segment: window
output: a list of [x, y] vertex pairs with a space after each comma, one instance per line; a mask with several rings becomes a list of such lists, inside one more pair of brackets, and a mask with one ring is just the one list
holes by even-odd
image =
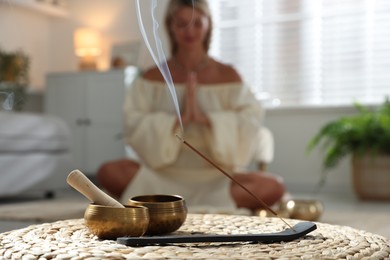
[[385, 0], [225, 0], [209, 1], [213, 13], [214, 23], [213, 39], [210, 52], [222, 61], [234, 64], [244, 78], [267, 104], [285, 106], [340, 105], [350, 104], [355, 100], [364, 103], [376, 103], [383, 102], [385, 95], [390, 95], [390, 29], [390, 1]]

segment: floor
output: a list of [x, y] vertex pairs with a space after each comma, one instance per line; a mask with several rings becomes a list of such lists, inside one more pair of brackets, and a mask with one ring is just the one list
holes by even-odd
[[[361, 201], [353, 197], [341, 197], [328, 194], [324, 195], [318, 195], [313, 197], [323, 202], [324, 208], [324, 213], [319, 221], [322, 222], [337, 225], [348, 226], [383, 236], [390, 239], [390, 201]], [[303, 198], [307, 198], [307, 196], [302, 196]]]
[[[3, 205], [22, 203], [30, 201], [47, 200], [43, 195], [34, 193], [32, 194], [27, 194], [22, 196], [18, 196], [9, 198], [4, 198], [0, 199], [0, 208], [2, 204]], [[0, 220], [0, 233], [13, 230], [23, 228], [35, 224], [40, 224], [34, 221], [16, 221]], [[81, 194], [71, 188], [67, 188], [56, 193], [55, 198], [48, 198], [51, 200], [59, 200], [63, 199], [72, 198], [70, 199], [80, 198], [80, 200], [87, 200]]]
[[[360, 201], [352, 197], [341, 197], [330, 194], [320, 194], [318, 195], [294, 195], [293, 198], [313, 199], [320, 200], [324, 207], [324, 212], [319, 221], [336, 225], [348, 226], [383, 236], [390, 239], [390, 226], [389, 222], [390, 218], [390, 202], [376, 202]], [[0, 221], [0, 233], [25, 227], [32, 224], [37, 224], [36, 222], [30, 221]], [[87, 199], [77, 192], [71, 189], [58, 193], [56, 197], [52, 200], [60, 200], [65, 198], [78, 199], [84, 201]], [[16, 198], [12, 200], [0, 200], [0, 206], [6, 204], [13, 203], [17, 203], [20, 201], [25, 201], [26, 197], [24, 198]], [[37, 199], [45, 199], [43, 198], [34, 198]]]

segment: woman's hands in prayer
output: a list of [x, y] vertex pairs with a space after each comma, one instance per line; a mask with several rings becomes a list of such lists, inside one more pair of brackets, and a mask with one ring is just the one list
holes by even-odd
[[196, 98], [196, 96], [197, 76], [195, 72], [188, 73], [186, 90], [184, 100], [184, 111], [182, 115], [182, 120], [183, 124], [186, 124], [191, 122], [208, 126], [210, 126], [210, 122], [208, 118], [202, 111], [200, 108]]

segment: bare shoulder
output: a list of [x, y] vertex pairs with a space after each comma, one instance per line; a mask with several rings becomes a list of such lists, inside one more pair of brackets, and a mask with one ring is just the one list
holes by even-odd
[[162, 75], [160, 71], [157, 67], [153, 67], [147, 70], [143, 73], [143, 78], [154, 81], [162, 81], [164, 80]]
[[215, 61], [217, 66], [221, 81], [222, 82], [242, 82], [242, 79], [240, 75], [236, 69], [232, 66], [228, 64], [220, 63], [222, 62]]

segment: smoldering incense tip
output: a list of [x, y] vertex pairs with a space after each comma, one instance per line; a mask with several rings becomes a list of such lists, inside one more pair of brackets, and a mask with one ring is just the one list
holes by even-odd
[[184, 138], [182, 138], [179, 134], [175, 134], [176, 136], [180, 141], [184, 143]]

